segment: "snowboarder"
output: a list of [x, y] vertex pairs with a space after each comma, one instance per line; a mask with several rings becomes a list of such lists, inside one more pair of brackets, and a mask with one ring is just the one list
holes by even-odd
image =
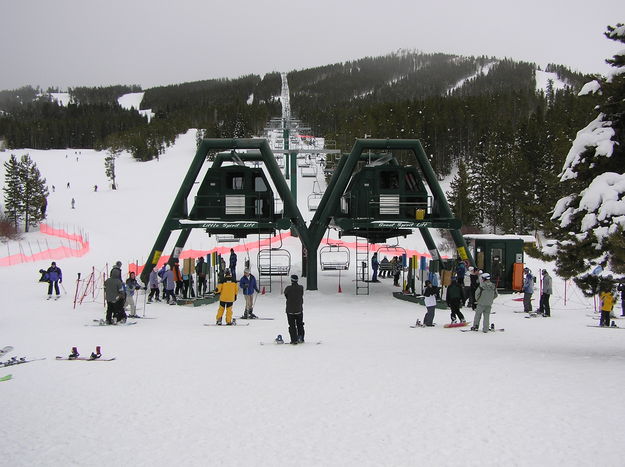
[[74, 209], [75, 209], [75, 200], [76, 199], [72, 198], [71, 203], [71, 208]]
[[216, 292], [219, 296], [219, 306], [216, 318], [216, 324], [221, 326], [224, 309], [226, 312], [226, 325], [233, 325], [232, 312], [233, 301], [236, 301], [238, 292], [238, 286], [236, 282], [232, 280], [232, 276], [229, 270], [226, 270], [223, 283], [218, 284]]
[[474, 320], [471, 330], [477, 331], [479, 328], [481, 317], [484, 316], [483, 327], [483, 332], [488, 333], [490, 324], [489, 321], [492, 304], [497, 295], [496, 287], [490, 280], [490, 273], [483, 273], [480, 277], [481, 282], [476, 292], [476, 307]]
[[150, 273], [148, 282], [150, 289], [150, 293], [148, 297], [148, 303], [152, 303], [154, 297], [157, 302], [161, 301], [159, 297], [160, 292], [159, 289], [159, 277], [156, 264]]
[[460, 310], [461, 304], [463, 297], [462, 289], [458, 282], [454, 277], [451, 282], [447, 289], [446, 298], [446, 302], [449, 307], [451, 311], [451, 322], [455, 324], [459, 318], [462, 323], [466, 322], [464, 316]]
[[62, 273], [61, 268], [57, 267], [56, 262], [52, 262], [50, 267], [46, 271], [48, 279], [49, 284], [48, 289], [48, 299], [51, 299], [52, 295], [53, 287], [56, 294], [56, 300], [60, 297], [59, 283], [62, 283]]
[[546, 317], [550, 317], [550, 305], [549, 300], [552, 293], [552, 279], [547, 270], [546, 269], [542, 271], [543, 278], [542, 283], [542, 291], [539, 304], [539, 313]]
[[378, 259], [377, 252], [372, 255], [371, 261], [372, 275], [371, 282], [379, 282], [378, 277], [378, 273], [379, 263]]
[[124, 310], [125, 297], [124, 284], [120, 278], [112, 275], [104, 281], [104, 285], [105, 297], [107, 302], [106, 319], [106, 324], [113, 324], [116, 322], [125, 322], [126, 318], [126, 314]]
[[239, 280], [239, 285], [243, 293], [245, 300], [245, 309], [243, 317], [245, 319], [253, 319], [258, 317], [253, 313], [254, 297], [254, 292], [258, 293], [259, 291], [256, 280], [255, 276], [251, 274], [250, 270], [246, 268], [244, 271], [244, 276]]
[[291, 344], [295, 345], [299, 343], [304, 343], [304, 337], [305, 335], [303, 317], [303, 299], [304, 289], [298, 282], [298, 276], [294, 274], [291, 277], [291, 284], [285, 288], [284, 293], [286, 300], [286, 311], [289, 328], [289, 332], [291, 340]]
[[533, 294], [534, 288], [534, 278], [529, 268], [525, 267], [524, 270], [525, 274], [523, 283], [523, 287], [524, 297], [523, 296], [524, 311], [527, 313], [533, 312], [532, 311], [531, 299]]
[[425, 288], [423, 292], [424, 297], [424, 304], [426, 307], [427, 311], [424, 317], [424, 322], [423, 320], [425, 326], [434, 326], [433, 322], [435, 315], [435, 310], [437, 301], [436, 294], [436, 289], [432, 284], [430, 280], [425, 280]]
[[126, 298], [125, 305], [129, 306], [130, 312], [130, 316], [136, 317], [136, 292], [142, 288], [136, 278], [135, 272], [130, 272], [129, 276], [126, 281], [125, 285], [126, 291]]
[[233, 280], [237, 281], [236, 280], [236, 272], [237, 260], [237, 256], [232, 247], [230, 250], [229, 263], [229, 267]]

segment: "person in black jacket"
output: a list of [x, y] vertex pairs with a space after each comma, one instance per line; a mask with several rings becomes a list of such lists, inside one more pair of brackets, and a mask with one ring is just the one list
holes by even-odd
[[456, 278], [452, 278], [451, 284], [448, 286], [446, 296], [446, 301], [451, 311], [451, 324], [456, 323], [459, 318], [462, 323], [466, 322], [464, 316], [460, 310], [461, 304], [463, 298], [463, 294], [462, 289], [458, 282]]
[[304, 288], [298, 284], [298, 275], [291, 275], [291, 285], [287, 286], [284, 291], [284, 294], [286, 298], [286, 311], [289, 327], [289, 332], [291, 340], [291, 344], [295, 345], [299, 343], [304, 343], [303, 301]]

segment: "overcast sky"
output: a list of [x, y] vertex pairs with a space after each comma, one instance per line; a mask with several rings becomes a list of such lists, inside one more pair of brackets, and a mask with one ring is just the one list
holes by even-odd
[[213, 78], [299, 69], [389, 53], [401, 49], [415, 49], [427, 52], [443, 52], [464, 55], [485, 55], [531, 61], [543, 66], [550, 62], [566, 65], [577, 71], [605, 73], [608, 68], [603, 62], [623, 47], [603, 36], [606, 26], [625, 21], [625, 2], [621, 0], [522, 0], [427, 0], [318, 0], [314, 1], [258, 0], [0, 0], [0, 89], [14, 89], [27, 84], [44, 87], [93, 86], [116, 84], [139, 84], [144, 87]]

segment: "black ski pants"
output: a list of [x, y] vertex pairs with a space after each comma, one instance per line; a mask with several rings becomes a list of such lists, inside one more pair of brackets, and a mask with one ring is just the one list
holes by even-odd
[[288, 314], [287, 312], [287, 316], [289, 327], [289, 333], [291, 342], [298, 342], [299, 339], [304, 340], [305, 331], [304, 330], [303, 313], [293, 314]]
[[159, 301], [159, 288], [157, 287], [155, 288], [151, 288], [150, 291], [151, 289], [149, 296], [148, 295], [148, 300], [153, 300], [151, 299], [155, 296], [157, 301], [158, 299]]
[[56, 295], [60, 295], [59, 284], [59, 282], [57, 281], [51, 281], [49, 282], [48, 291], [48, 295], [52, 295], [53, 288], [53, 286], [56, 294]]
[[451, 312], [451, 319], [452, 321], [457, 318], [461, 320], [465, 320], [464, 316], [460, 310], [461, 300], [460, 298], [453, 298], [448, 301], [448, 304], [450, 308]]
[[539, 313], [541, 313], [545, 315], [546, 316], [550, 316], [550, 304], [549, 302], [550, 298], [550, 294], [546, 294], [544, 293], [540, 295], [539, 309]]

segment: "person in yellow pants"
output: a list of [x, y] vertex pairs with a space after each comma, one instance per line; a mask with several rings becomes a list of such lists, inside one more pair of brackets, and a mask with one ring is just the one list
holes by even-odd
[[226, 325], [233, 325], [232, 314], [232, 306], [234, 301], [236, 301], [238, 292], [238, 285], [233, 279], [229, 270], [226, 270], [224, 277], [224, 282], [217, 285], [217, 293], [219, 294], [220, 298], [219, 306], [216, 318], [216, 324], [221, 326], [224, 309], [226, 310]]

